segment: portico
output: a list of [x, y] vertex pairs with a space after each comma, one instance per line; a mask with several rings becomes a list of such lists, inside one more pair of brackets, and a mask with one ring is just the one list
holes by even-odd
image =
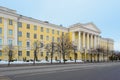
[[72, 31], [72, 42], [78, 47], [78, 51], [81, 55], [80, 59], [85, 60], [83, 61], [88, 61], [89, 60], [90, 61], [91, 60], [90, 53], [92, 54], [92, 60], [95, 60], [93, 61], [97, 60], [97, 58], [95, 53], [95, 51], [93, 56], [93, 52], [89, 52], [92, 50], [97, 50], [95, 49], [99, 48], [100, 43], [99, 42], [100, 40], [99, 39], [101, 31], [92, 23], [84, 24], [82, 24], [79, 23], [74, 25], [69, 29]]

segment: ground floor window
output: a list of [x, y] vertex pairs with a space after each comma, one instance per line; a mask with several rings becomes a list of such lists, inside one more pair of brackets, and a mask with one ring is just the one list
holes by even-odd
[[40, 55], [43, 56], [43, 52], [42, 51]]
[[49, 52], [46, 52], [46, 56], [49, 56]]
[[22, 56], [22, 51], [18, 51], [18, 56]]
[[30, 51], [27, 51], [26, 54], [28, 56], [30, 56]]

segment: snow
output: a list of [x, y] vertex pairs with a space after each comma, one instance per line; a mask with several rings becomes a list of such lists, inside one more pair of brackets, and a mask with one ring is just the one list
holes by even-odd
[[[10, 64], [32, 64], [34, 62], [30, 61], [28, 62], [20, 61], [13, 61], [15, 62], [10, 62]], [[34, 63], [51, 63], [51, 61], [52, 60], [45, 61], [47, 60], [40, 60], [42, 61], [37, 61]], [[8, 61], [0, 61], [0, 64], [8, 64]], [[75, 61], [73, 60], [67, 60], [66, 63], [74, 63]], [[53, 60], [52, 62], [54, 63], [58, 63], [61, 61], [58, 60], [59, 61]], [[81, 62], [82, 63], [84, 61], [80, 60], [76, 60], [76, 61], [77, 62]], [[62, 63], [64, 61], [62, 60], [61, 60]]]

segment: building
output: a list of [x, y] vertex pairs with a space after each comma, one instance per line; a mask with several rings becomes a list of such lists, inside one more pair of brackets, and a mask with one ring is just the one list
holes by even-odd
[[[92, 61], [97, 61], [98, 57], [97, 58], [98, 54], [94, 52], [96, 51], [95, 50], [99, 48], [104, 48], [107, 52], [110, 51], [115, 50], [113, 49], [114, 43], [115, 42], [111, 39], [107, 38], [102, 38], [100, 35], [101, 31], [92, 23], [82, 24], [79, 23], [69, 26], [69, 28], [64, 27], [60, 25], [58, 25], [52, 24], [47, 21], [42, 21], [28, 17], [19, 14], [14, 10], [3, 7], [0, 7], [0, 60], [7, 60], [9, 56], [5, 55], [5, 51], [3, 49], [7, 46], [11, 44], [17, 48], [17, 51], [14, 59], [19, 60], [23, 60], [23, 58], [26, 58], [28, 60], [33, 59], [34, 52], [31, 48], [31, 46], [36, 40], [41, 41], [45, 44], [55, 41], [56, 42], [62, 34], [63, 32], [64, 34], [68, 33], [71, 41], [73, 41], [73, 43], [77, 45], [77, 55], [78, 53], [77, 59], [80, 60], [89, 61], [94, 60]], [[45, 60], [45, 57], [49, 55], [50, 54], [43, 49], [39, 54], [39, 60]], [[101, 52], [99, 56], [100, 58], [99, 60], [103, 61], [104, 60], [103, 57], [104, 53]], [[107, 60], [109, 55], [105, 56], [105, 60]], [[69, 56], [74, 60], [73, 55]], [[54, 57], [55, 60], [55, 57], [59, 57], [60, 56], [56, 55]], [[69, 58], [70, 57], [66, 58], [69, 59]]]

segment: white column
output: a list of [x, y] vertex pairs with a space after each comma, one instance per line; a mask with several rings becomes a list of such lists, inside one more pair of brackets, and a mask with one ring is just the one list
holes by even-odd
[[89, 50], [90, 49], [89, 40], [89, 33], [87, 33], [87, 49]]
[[91, 37], [91, 42], [90, 47], [93, 48], [93, 35], [91, 33], [90, 39]]
[[86, 45], [85, 47], [86, 43], [85, 36], [85, 32], [83, 32], [83, 47], [85, 50], [84, 57], [85, 55], [84, 59], [86, 62]]
[[85, 48], [85, 41], [86, 43], [85, 38], [85, 32], [83, 32], [83, 48]]
[[75, 32], [73, 32], [72, 35], [72, 40], [74, 43], [75, 39]]
[[17, 22], [15, 23], [14, 34], [14, 42], [15, 40], [14, 45], [17, 46], [18, 40], [18, 31], [17, 26]]
[[7, 26], [7, 18], [4, 18], [4, 45], [7, 45], [7, 41], [8, 43], [7, 38], [7, 29], [8, 31]]
[[97, 46], [96, 45], [96, 35], [94, 35], [94, 48], [95, 50]]
[[98, 49], [100, 47], [98, 43], [98, 41], [99, 37], [97, 35], [96, 40], [97, 38], [97, 43], [96, 44], [98, 45], [96, 45]]
[[80, 51], [81, 47], [81, 32], [79, 30], [78, 34], [79, 32], [78, 41], [78, 48]]
[[98, 46], [100, 49], [100, 37], [98, 35]]

